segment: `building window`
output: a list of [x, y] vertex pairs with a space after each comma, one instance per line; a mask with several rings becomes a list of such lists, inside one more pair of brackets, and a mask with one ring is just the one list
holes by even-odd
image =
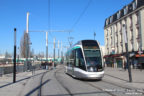
[[117, 35], [113, 38], [115, 38], [115, 41], [113, 41], [117, 43], [117, 41], [118, 35]]
[[132, 32], [133, 31], [133, 27], [132, 16], [130, 16], [130, 31]]
[[123, 41], [122, 40], [121, 36], [122, 38], [122, 34], [120, 34], [119, 37], [119, 42]]
[[135, 25], [137, 29], [136, 30], [136, 35], [138, 42], [139, 40], [139, 34], [140, 36], [139, 31], [139, 14], [137, 12], [136, 17], [136, 25]]
[[125, 16], [128, 12], [128, 7], [127, 5], [124, 9], [124, 14]]
[[138, 28], [136, 31], [136, 35], [137, 39], [140, 37], [138, 36], [139, 34], [138, 35], [139, 32]]
[[123, 46], [123, 42], [120, 42], [120, 45]]
[[121, 14], [120, 10], [117, 14], [117, 19], [119, 19]]
[[111, 28], [111, 36], [112, 34], [112, 26]]
[[109, 17], [106, 21], [106, 25], [110, 24], [109, 23]]
[[105, 40], [105, 44], [107, 47], [107, 40]]
[[131, 39], [131, 44], [130, 42], [131, 47], [131, 51], [133, 51], [134, 50], [133, 45], [133, 39]]
[[109, 54], [109, 48], [107, 48], [107, 54]]
[[136, 44], [137, 50], [139, 49], [139, 40]]
[[121, 32], [121, 23], [118, 23], [118, 32]]
[[130, 31], [131, 35], [131, 39], [133, 39], [133, 27], [132, 16], [130, 16], [130, 29], [131, 33]]
[[132, 3], [133, 9], [134, 11], [136, 8], [136, 3], [134, 2]]
[[111, 16], [110, 19], [110, 23], [114, 22], [113, 21], [113, 16]]
[[117, 26], [115, 24], [114, 28], [114, 32], [117, 32]]
[[107, 38], [108, 34], [108, 30], [105, 31], [105, 35]]
[[130, 45], [131, 43], [131, 51], [135, 50], [134, 49], [134, 46], [133, 38], [129, 41], [131, 41]]
[[130, 30], [128, 38], [129, 36], [131, 40], [132, 36], [132, 32]]
[[108, 45], [108, 37], [107, 39], [107, 47]]
[[133, 47], [132, 49], [132, 43], [129, 44], [130, 51], [132, 51]]
[[138, 30], [139, 28], [139, 18], [140, 18], [138, 13], [136, 13], [136, 17], [137, 21], [136, 19], [136, 26]]
[[109, 38], [109, 45], [111, 45], [111, 38]]
[[132, 3], [133, 9], [134, 11], [137, 7], [137, 0], [136, 0]]
[[111, 36], [111, 47], [113, 44], [113, 38]]

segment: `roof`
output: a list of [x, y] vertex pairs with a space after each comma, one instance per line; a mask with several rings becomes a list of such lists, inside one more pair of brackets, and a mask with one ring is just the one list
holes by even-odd
[[111, 24], [117, 20], [118, 20], [126, 15], [131, 13], [142, 6], [144, 6], [144, 0], [133, 0], [131, 3], [125, 6], [120, 10], [115, 13], [111, 16], [105, 19], [105, 22], [104, 27], [106, 27]]

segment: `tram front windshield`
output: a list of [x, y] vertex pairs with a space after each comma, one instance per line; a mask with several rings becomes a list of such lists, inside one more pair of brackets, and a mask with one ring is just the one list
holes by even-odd
[[86, 62], [88, 69], [91, 67], [96, 67], [94, 68], [101, 69], [102, 67], [102, 62], [100, 50], [96, 49], [84, 49], [84, 51]]

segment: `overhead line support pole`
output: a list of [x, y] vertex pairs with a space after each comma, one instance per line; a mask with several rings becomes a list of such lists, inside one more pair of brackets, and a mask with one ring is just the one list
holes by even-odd
[[48, 32], [46, 32], [46, 60], [48, 63]]
[[[129, 57], [128, 46], [127, 37], [126, 30], [126, 26], [127, 25], [123, 24], [123, 34], [124, 38], [123, 38], [125, 42], [126, 51], [126, 55], [128, 68], [129, 82], [132, 82], [131, 67], [131, 65], [129, 61]], [[126, 65], [125, 66], [126, 68]]]

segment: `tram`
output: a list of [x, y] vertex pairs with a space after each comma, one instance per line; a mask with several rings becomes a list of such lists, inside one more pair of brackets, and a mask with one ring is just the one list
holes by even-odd
[[102, 54], [99, 44], [96, 40], [82, 40], [80, 41], [74, 45], [69, 49], [68, 50], [66, 53], [65, 59], [66, 63], [64, 64], [66, 64], [65, 68], [66, 73], [70, 75], [75, 78], [84, 79], [97, 79], [101, 80], [104, 75], [103, 60]]

